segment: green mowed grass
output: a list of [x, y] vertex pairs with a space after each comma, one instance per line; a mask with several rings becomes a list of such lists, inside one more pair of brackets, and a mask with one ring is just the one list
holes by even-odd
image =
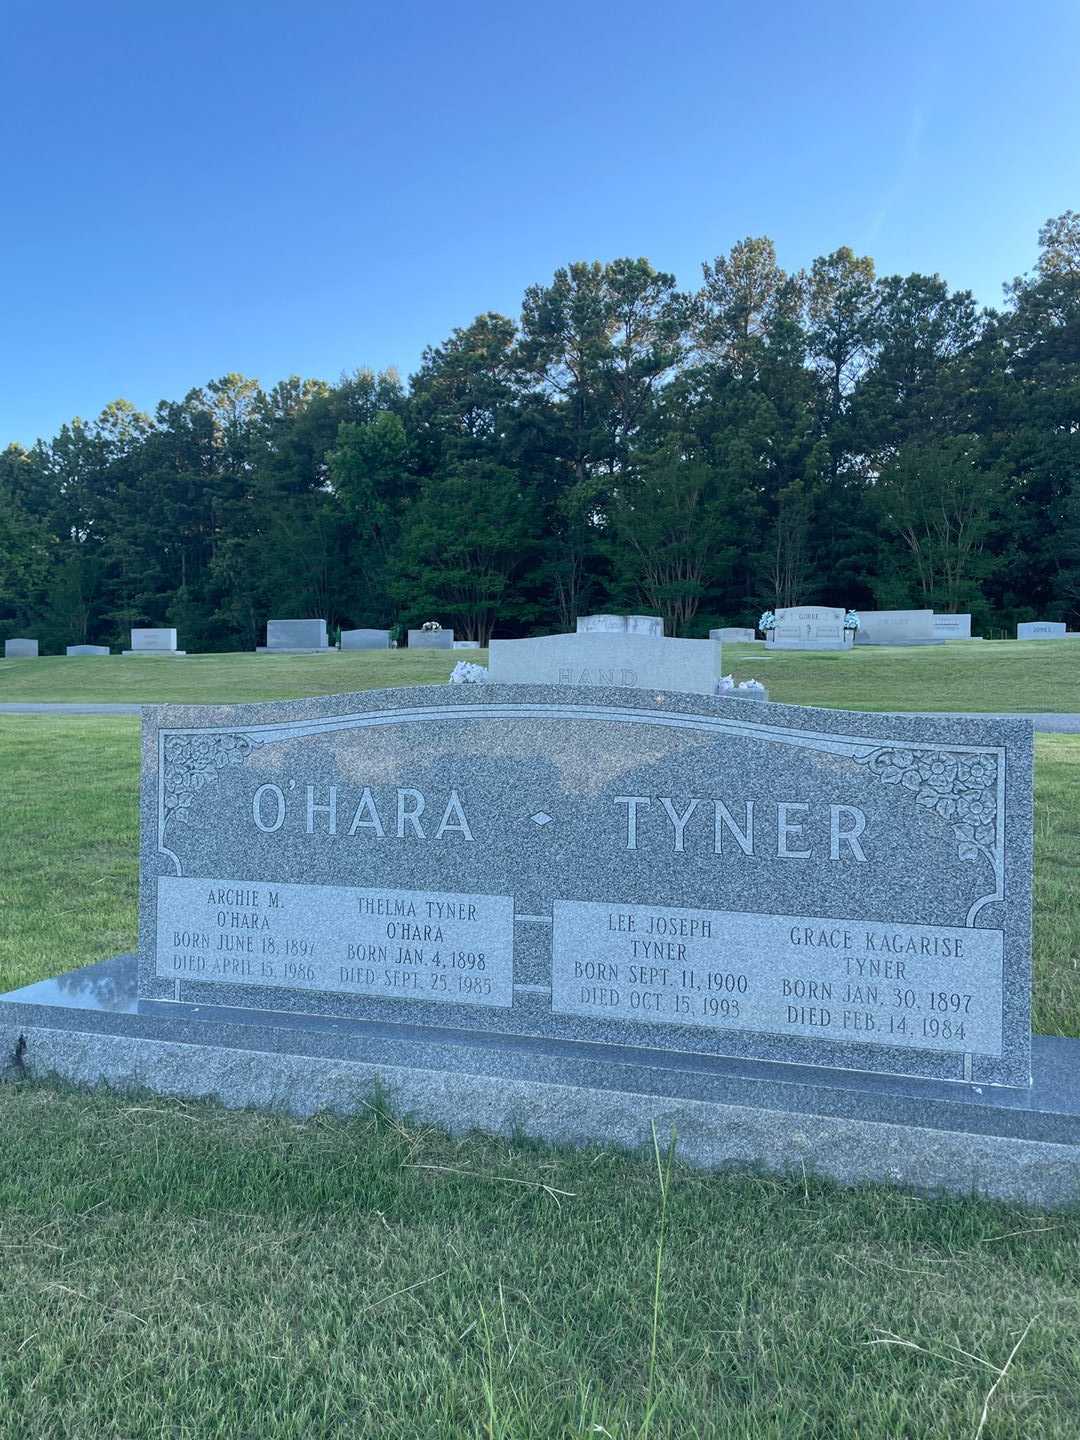
[[[848, 652], [770, 653], [761, 645], [724, 645], [723, 669], [741, 679], [758, 678], [768, 685], [771, 698], [787, 703], [869, 710], [1080, 712], [1080, 640], [1021, 642], [955, 642], [942, 646], [895, 649], [866, 647]], [[312, 656], [206, 655], [183, 658], [47, 657], [36, 660], [0, 660], [0, 701], [38, 701], [222, 703], [330, 694], [401, 685], [444, 683], [458, 659], [487, 664], [487, 652], [404, 651], [336, 653]]]
[[[671, 1175], [656, 1291], [661, 1186], [654, 1157], [556, 1150], [476, 1136], [455, 1140], [372, 1110], [356, 1118], [306, 1121], [16, 1081], [0, 1087], [0, 1243], [5, 1303], [0, 1308], [0, 1435], [131, 1440], [333, 1440], [392, 1437], [610, 1437], [721, 1440], [915, 1440], [975, 1436], [992, 1386], [982, 1440], [1073, 1440], [1080, 1394], [1080, 1215], [1044, 1216], [975, 1200], [917, 1198], [879, 1186], [848, 1192], [815, 1179], [704, 1175], [676, 1165]], [[3, 823], [0, 827], [0, 991], [135, 945], [138, 724], [133, 718], [0, 717]], [[1047, 736], [1037, 742], [1036, 1029], [1080, 1035], [1080, 736]]]
[[455, 664], [462, 659], [487, 662], [487, 652], [461, 652], [405, 649], [393, 651], [330, 652], [320, 655], [267, 656], [245, 653], [180, 657], [45, 657], [35, 660], [0, 660], [0, 702], [19, 701], [122, 703], [228, 703], [304, 697], [410, 685], [446, 683]]
[[676, 1167], [670, 1177], [657, 1306], [654, 1302], [660, 1221], [658, 1168], [646, 1157], [552, 1150], [476, 1137], [455, 1141], [369, 1112], [350, 1120], [297, 1121], [143, 1097], [75, 1094], [46, 1085], [0, 1087], [0, 1120], [8, 1162], [0, 1170], [0, 1231], [5, 1303], [0, 1308], [0, 1434], [47, 1440], [345, 1440], [664, 1438], [668, 1440], [953, 1440], [976, 1435], [985, 1400], [1018, 1341], [1024, 1340], [990, 1401], [983, 1440], [1074, 1440], [1080, 1391], [1080, 1217], [1046, 1217], [981, 1202], [919, 1199], [883, 1188], [846, 1192], [814, 1180], [711, 1176]]

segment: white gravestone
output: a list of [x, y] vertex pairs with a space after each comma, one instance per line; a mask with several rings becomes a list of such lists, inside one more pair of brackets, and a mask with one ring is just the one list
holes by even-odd
[[36, 639], [24, 638], [13, 638], [5, 641], [5, 658], [37, 658], [39, 654], [39, 643]]
[[934, 616], [931, 609], [915, 610], [859, 611], [860, 627], [855, 636], [855, 645], [899, 646], [926, 645], [942, 642], [934, 635]]
[[661, 637], [664, 633], [662, 617], [637, 615], [598, 614], [590, 616], [578, 617], [576, 624], [576, 633], [620, 633]]
[[936, 639], [945, 640], [968, 640], [972, 639], [971, 630], [971, 614], [940, 614], [934, 613], [933, 618], [933, 634]]
[[1067, 632], [1065, 622], [1024, 622], [1017, 625], [1017, 640], [1054, 639], [1065, 638]]
[[456, 650], [472, 650], [481, 648], [479, 641], [473, 640], [454, 640], [452, 648]]
[[111, 652], [108, 646], [80, 644], [66, 646], [66, 656], [109, 656]]
[[123, 655], [160, 655], [179, 656], [187, 653], [177, 649], [177, 630], [173, 628], [133, 628], [130, 633], [131, 637], [131, 649], [123, 651]]
[[766, 643], [769, 648], [781, 650], [840, 650], [852, 648], [852, 632], [843, 628], [846, 612], [843, 608], [815, 606], [779, 607], [775, 612], [775, 628], [766, 634]]
[[712, 696], [720, 674], [721, 644], [717, 641], [607, 632], [586, 632], [490, 642], [489, 679], [496, 683], [622, 687], [673, 691]]

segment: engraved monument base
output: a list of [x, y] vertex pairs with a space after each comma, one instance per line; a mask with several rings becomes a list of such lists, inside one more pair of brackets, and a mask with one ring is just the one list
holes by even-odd
[[400, 1114], [459, 1133], [475, 1129], [508, 1136], [518, 1132], [561, 1145], [651, 1146], [653, 1125], [662, 1144], [675, 1129], [679, 1156], [696, 1166], [820, 1174], [846, 1184], [887, 1181], [927, 1192], [971, 1193], [1048, 1208], [1072, 1206], [1080, 1199], [1080, 1039], [1033, 1036], [1031, 1089], [995, 1087], [748, 1060], [736, 1061], [563, 1040], [539, 1039], [292, 1014], [138, 1001], [136, 957], [122, 956], [0, 996], [0, 1070], [10, 1078], [56, 1076], [77, 1084], [148, 1090], [165, 1097], [216, 1099], [229, 1108], [262, 1107], [301, 1115], [357, 1112], [378, 1085]]

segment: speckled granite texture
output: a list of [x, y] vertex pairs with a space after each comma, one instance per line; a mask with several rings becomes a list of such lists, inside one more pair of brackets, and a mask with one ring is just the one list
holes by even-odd
[[406, 1024], [476, 1035], [610, 1045], [706, 1063], [723, 1057], [1021, 1087], [1029, 1083], [1032, 726], [1024, 720], [855, 714], [652, 691], [491, 684], [413, 688], [261, 705], [146, 708], [143, 716], [140, 996], [177, 1007], [206, 1006]]

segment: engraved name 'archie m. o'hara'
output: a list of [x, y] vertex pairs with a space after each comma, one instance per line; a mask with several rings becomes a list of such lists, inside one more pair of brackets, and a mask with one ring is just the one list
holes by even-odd
[[[668, 844], [674, 853], [705, 848], [718, 855], [737, 849], [745, 855], [784, 859], [826, 858], [866, 863], [867, 816], [861, 808], [846, 804], [817, 805], [796, 801], [765, 804], [750, 799], [729, 803], [716, 797], [617, 795], [612, 797], [613, 836], [620, 847], [634, 852], [646, 838]], [[289, 835], [299, 830], [307, 835], [439, 840], [449, 835], [472, 841], [477, 816], [470, 817], [465, 801], [456, 789], [437, 796], [408, 786], [385, 790], [364, 785], [357, 793], [335, 785], [307, 785], [298, 797], [276, 783], [264, 783], [253, 793], [250, 818], [261, 833]]]

